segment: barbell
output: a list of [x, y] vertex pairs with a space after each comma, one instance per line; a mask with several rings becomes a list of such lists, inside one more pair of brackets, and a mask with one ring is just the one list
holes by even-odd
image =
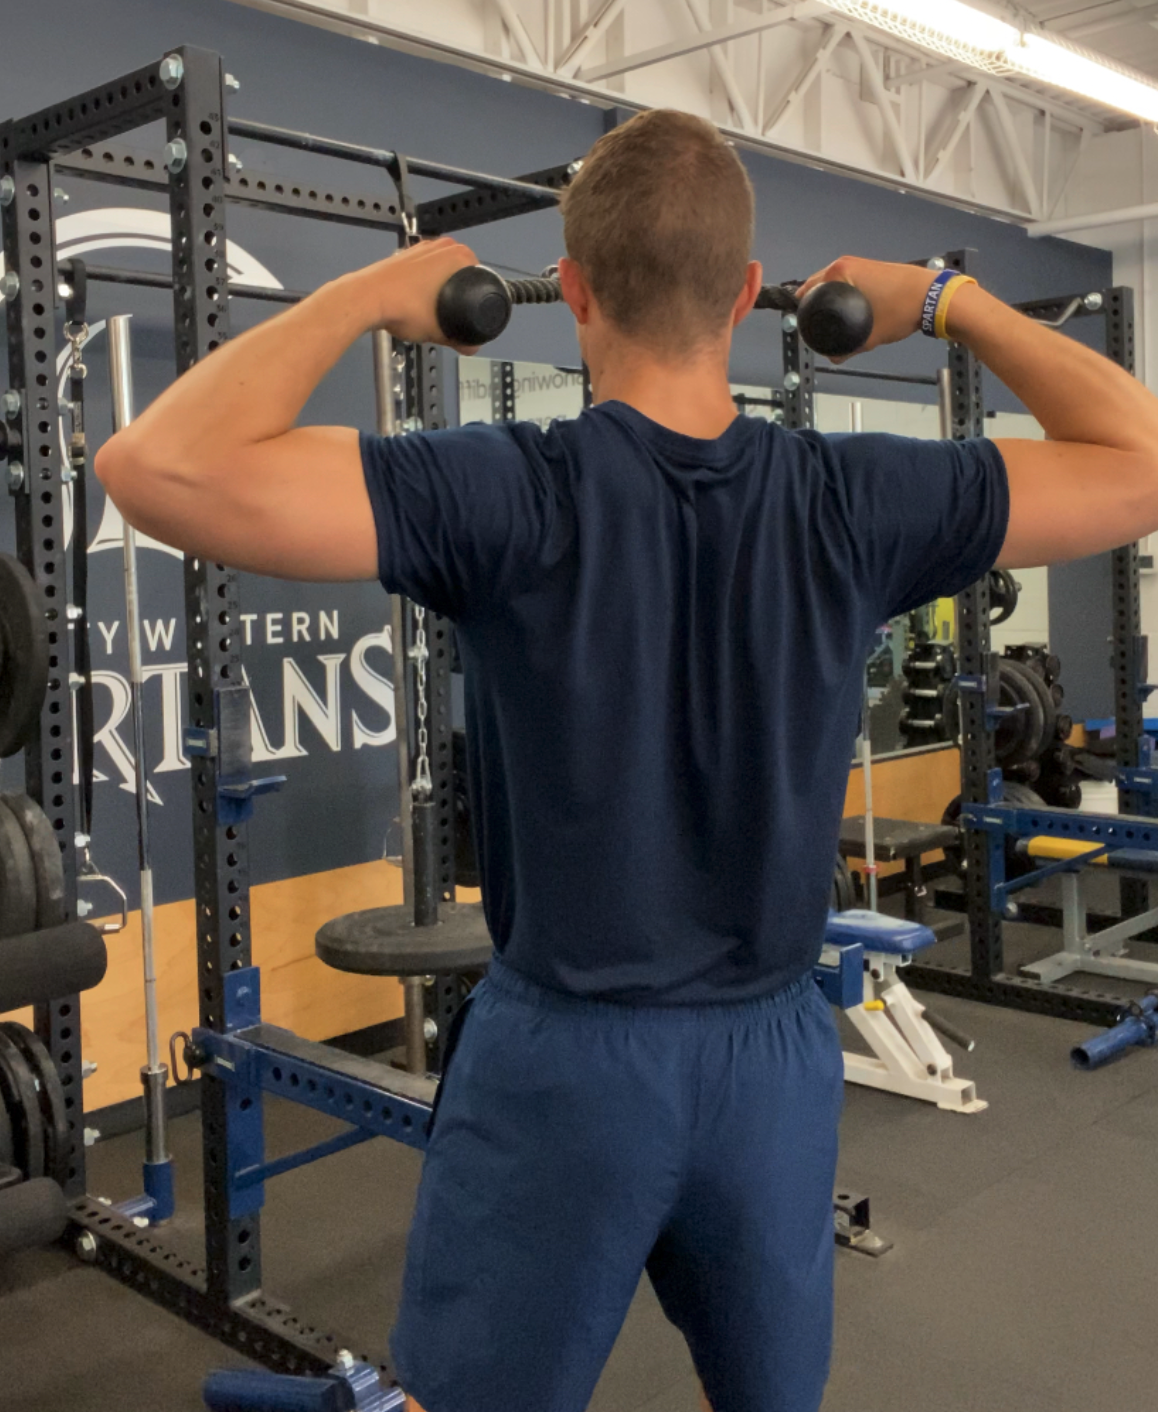
[[[451, 344], [477, 348], [497, 338], [507, 327], [514, 305], [561, 303], [562, 293], [559, 280], [554, 274], [507, 281], [485, 265], [466, 266], [448, 279], [439, 292], [436, 309], [440, 330]], [[829, 358], [847, 357], [862, 348], [872, 333], [873, 321], [872, 307], [865, 295], [851, 284], [833, 281], [818, 285], [800, 300], [793, 285], [762, 286], [754, 307], [796, 314], [801, 339], [816, 353]]]

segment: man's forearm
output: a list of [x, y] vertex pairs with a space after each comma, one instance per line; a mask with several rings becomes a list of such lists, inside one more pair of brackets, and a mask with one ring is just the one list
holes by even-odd
[[220, 460], [234, 449], [271, 439], [290, 430], [312, 392], [352, 343], [373, 324], [357, 274], [327, 284], [295, 307], [226, 343], [172, 384], [133, 424], [126, 436], [150, 460], [173, 468]]
[[949, 309], [948, 333], [965, 344], [1028, 408], [1052, 440], [1109, 447], [1126, 451], [1151, 450], [1158, 444], [1158, 400], [1139, 382], [1116, 365], [1068, 336], [1041, 326], [975, 286], [966, 286], [957, 293]]

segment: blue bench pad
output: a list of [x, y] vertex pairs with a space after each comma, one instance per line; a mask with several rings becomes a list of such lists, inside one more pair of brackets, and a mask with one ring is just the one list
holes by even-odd
[[930, 928], [916, 922], [887, 916], [867, 910], [854, 909], [841, 912], [829, 912], [824, 941], [830, 944], [861, 943], [866, 950], [896, 955], [909, 956], [934, 944], [937, 939]]

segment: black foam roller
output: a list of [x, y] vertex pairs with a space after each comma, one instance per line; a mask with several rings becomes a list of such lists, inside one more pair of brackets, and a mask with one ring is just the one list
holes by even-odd
[[63, 1233], [68, 1219], [67, 1205], [61, 1187], [49, 1178], [38, 1178], [0, 1191], [0, 1258], [20, 1250], [51, 1243]]
[[90, 923], [75, 921], [54, 928], [0, 939], [0, 1013], [86, 991], [102, 981], [107, 968], [107, 950], [103, 935]]

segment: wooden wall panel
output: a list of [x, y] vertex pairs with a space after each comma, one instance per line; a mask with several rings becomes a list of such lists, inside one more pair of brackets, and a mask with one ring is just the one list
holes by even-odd
[[[399, 868], [381, 861], [254, 887], [251, 892], [253, 955], [261, 969], [263, 1018], [313, 1039], [324, 1039], [399, 1017], [403, 1010], [401, 986], [395, 980], [342, 973], [323, 965], [314, 954], [314, 933], [326, 921], [347, 911], [402, 902], [402, 880]], [[98, 1072], [85, 1082], [85, 1106], [88, 1111], [140, 1095], [139, 1071], [145, 1061], [143, 977], [140, 944], [140, 912], [133, 912], [126, 931], [108, 936], [109, 966], [105, 980], [82, 999], [83, 1053], [98, 1064]], [[166, 1052], [170, 1033], [191, 1029], [198, 1021], [193, 905], [189, 899], [156, 908], [154, 925], [160, 1038]], [[11, 1016], [30, 1024], [30, 1011]]]
[[[948, 746], [944, 749], [909, 755], [903, 754], [872, 763], [874, 815], [926, 823], [939, 823], [945, 808], [953, 797], [960, 793], [960, 756], [957, 747]], [[844, 811], [844, 817], [863, 813], [865, 804], [863, 770], [859, 764], [851, 770]]]

